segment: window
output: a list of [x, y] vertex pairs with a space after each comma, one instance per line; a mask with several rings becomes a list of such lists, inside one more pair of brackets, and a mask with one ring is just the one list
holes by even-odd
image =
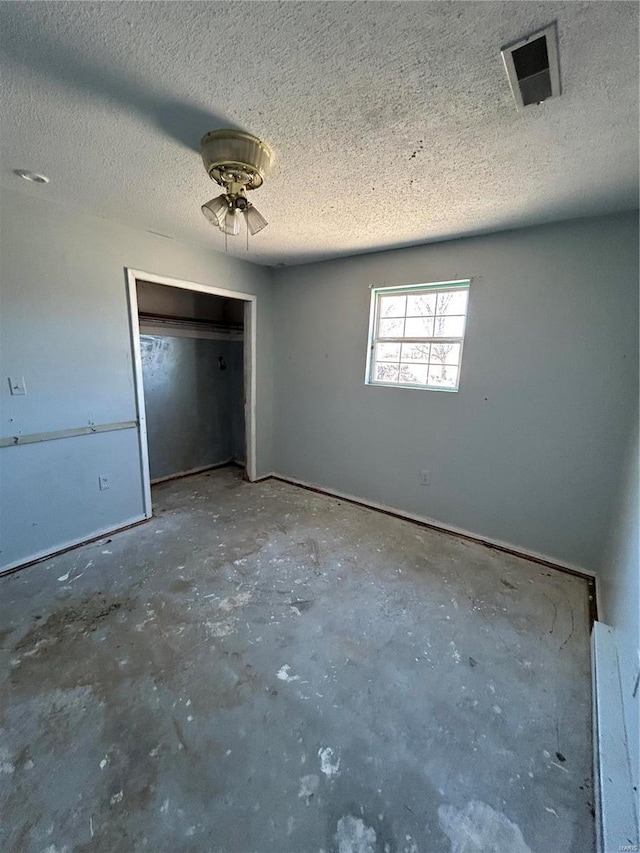
[[470, 282], [466, 280], [408, 287], [375, 288], [372, 292], [369, 347], [366, 382], [371, 384], [452, 391], [458, 390]]

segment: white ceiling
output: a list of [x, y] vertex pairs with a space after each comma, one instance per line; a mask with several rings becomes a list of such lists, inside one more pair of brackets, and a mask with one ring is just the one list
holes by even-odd
[[[294, 263], [634, 207], [638, 204], [638, 4], [623, 2], [441, 2], [38, 2], [0, 2], [2, 65], [2, 184], [168, 236], [224, 250], [224, 236], [207, 224], [198, 207], [220, 191], [207, 178], [197, 150], [201, 134], [216, 127], [237, 126], [265, 139], [274, 148], [278, 162], [271, 177], [251, 198], [271, 224], [246, 246], [245, 235], [229, 239], [229, 252], [261, 264]], [[516, 113], [499, 48], [553, 21], [557, 18], [563, 96]], [[17, 167], [43, 172], [51, 178], [48, 186], [28, 185], [12, 173]]]

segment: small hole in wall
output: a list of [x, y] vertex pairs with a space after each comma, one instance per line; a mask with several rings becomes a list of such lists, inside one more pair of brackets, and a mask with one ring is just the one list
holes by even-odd
[[222, 370], [226, 370], [227, 366], [227, 364], [223, 356], [219, 356], [218, 359], [218, 363], [221, 371]]

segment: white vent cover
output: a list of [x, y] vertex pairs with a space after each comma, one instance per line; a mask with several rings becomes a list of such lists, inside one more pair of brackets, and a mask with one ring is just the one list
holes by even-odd
[[536, 105], [552, 97], [561, 95], [558, 53], [556, 21], [545, 28], [535, 32], [528, 37], [503, 48], [501, 52], [514, 99], [518, 110], [531, 105]]

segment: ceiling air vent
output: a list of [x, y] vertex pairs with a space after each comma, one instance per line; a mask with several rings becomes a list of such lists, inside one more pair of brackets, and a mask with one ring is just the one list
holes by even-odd
[[526, 38], [504, 48], [501, 52], [514, 99], [518, 110], [530, 105], [541, 103], [549, 98], [560, 95], [560, 81], [558, 57], [556, 22]]

